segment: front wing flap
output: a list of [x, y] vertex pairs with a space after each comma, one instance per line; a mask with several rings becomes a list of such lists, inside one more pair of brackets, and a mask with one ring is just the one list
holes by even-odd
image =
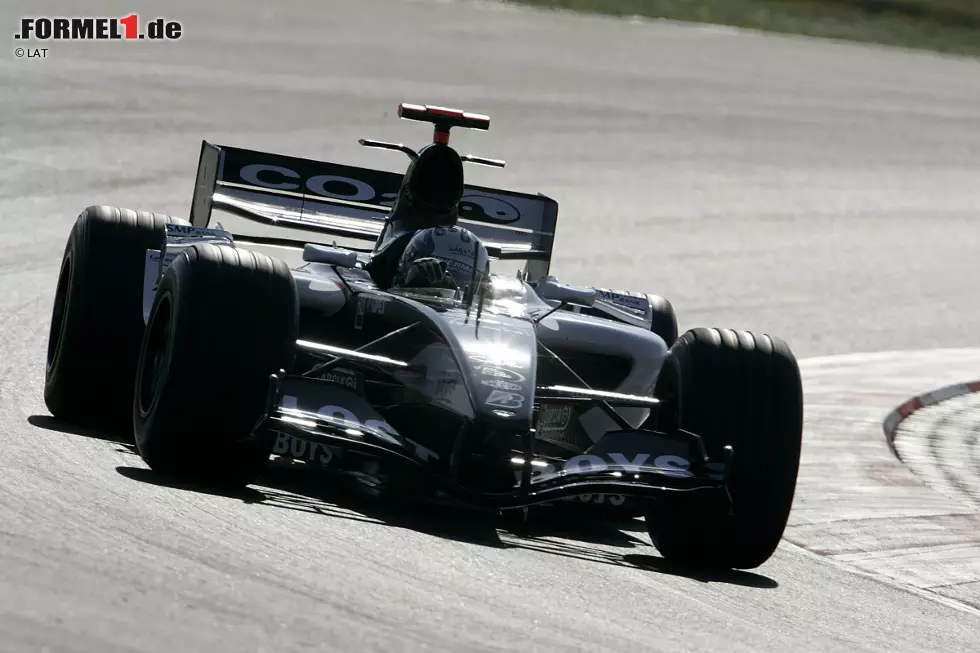
[[695, 435], [682, 431], [672, 433], [635, 429], [609, 432], [583, 454], [567, 458], [517, 456], [511, 460], [519, 469], [516, 475], [524, 504], [536, 503], [585, 494], [617, 494], [641, 498], [659, 496], [669, 492], [718, 492], [724, 496], [730, 462], [709, 462], [704, 454], [700, 441]]

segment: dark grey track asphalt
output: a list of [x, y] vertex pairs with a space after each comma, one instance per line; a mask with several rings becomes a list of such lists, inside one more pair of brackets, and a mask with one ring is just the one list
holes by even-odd
[[107, 203], [186, 215], [200, 139], [398, 170], [398, 154], [359, 150], [358, 136], [420, 143], [429, 130], [394, 119], [398, 101], [454, 105], [492, 115], [492, 131], [455, 137], [464, 150], [509, 161], [506, 171], [472, 169], [471, 180], [554, 195], [563, 207], [554, 272], [568, 280], [662, 292], [674, 301], [684, 327], [707, 323], [783, 334], [800, 356], [974, 345], [980, 310], [974, 291], [980, 238], [980, 63], [925, 54], [690, 27], [536, 13], [494, 3], [419, 1], [137, 2], [77, 3], [9, 0], [0, 6], [0, 30], [13, 32], [20, 15], [161, 15], [183, 21], [186, 35], [179, 43], [48, 44], [46, 60], [15, 59], [13, 38], [0, 67], [0, 651], [268, 651], [305, 650], [976, 651], [977, 616], [868, 578], [788, 545], [757, 572], [697, 579], [662, 568], [643, 533], [604, 532], [529, 540], [504, 535], [505, 549], [446, 535], [451, 523], [394, 523], [284, 489], [291, 476], [279, 473], [243, 499], [168, 487], [122, 444], [50, 428], [41, 396], [44, 346], [58, 262], [71, 222], [86, 204]]

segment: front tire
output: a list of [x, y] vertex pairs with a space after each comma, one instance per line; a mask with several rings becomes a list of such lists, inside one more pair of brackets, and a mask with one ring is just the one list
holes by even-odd
[[48, 343], [44, 392], [46, 407], [57, 418], [84, 426], [109, 428], [131, 435], [133, 384], [144, 326], [142, 304], [146, 250], [161, 250], [166, 240], [166, 223], [183, 222], [169, 216], [109, 206], [89, 206], [78, 216], [70, 234], [63, 256], [52, 312]]
[[299, 322], [297, 289], [291, 272], [283, 262], [255, 252], [210, 244], [199, 244], [187, 249], [172, 262], [157, 291], [139, 358], [136, 392], [132, 406], [137, 448], [144, 461], [156, 471], [205, 482], [238, 486], [253, 482], [266, 466], [274, 441], [254, 437], [253, 430], [265, 409], [270, 375], [292, 367]]
[[803, 420], [803, 396], [799, 367], [787, 344], [778, 338], [731, 330], [700, 328], [686, 332], [672, 347], [660, 373], [655, 394], [666, 402], [665, 428], [678, 427], [701, 435], [711, 460], [724, 460], [724, 447], [729, 444], [734, 451], [729, 487], [733, 507], [730, 514], [722, 503], [671, 495], [652, 504], [645, 518], [653, 543], [665, 558], [703, 566], [748, 569], [761, 565], [772, 555], [782, 537], [794, 496], [800, 456]]

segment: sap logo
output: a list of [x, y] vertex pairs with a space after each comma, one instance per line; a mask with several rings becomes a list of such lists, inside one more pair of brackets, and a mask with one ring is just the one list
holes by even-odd
[[646, 297], [629, 295], [604, 289], [598, 289], [598, 293], [601, 299], [609, 302], [626, 306], [638, 310], [646, 310], [648, 305], [648, 301]]
[[[305, 189], [319, 196], [356, 202], [372, 202], [378, 194], [374, 187], [362, 180], [338, 175], [315, 175], [304, 181]], [[248, 184], [259, 187], [277, 190], [302, 192], [301, 175], [294, 170], [281, 166], [262, 164], [249, 164], [239, 169], [239, 176]], [[377, 203], [390, 205], [397, 197], [397, 193], [387, 193], [380, 196], [389, 201]]]
[[279, 432], [271, 453], [324, 466], [329, 466], [333, 459], [333, 454], [330, 448], [320, 443], [310, 442]]
[[203, 238], [233, 240], [232, 235], [228, 232], [221, 229], [214, 229], [180, 224], [166, 223], [166, 232], [168, 237], [185, 238]]

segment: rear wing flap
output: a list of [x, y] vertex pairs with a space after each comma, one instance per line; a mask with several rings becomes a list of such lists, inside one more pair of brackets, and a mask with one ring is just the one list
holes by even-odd
[[[192, 225], [207, 228], [214, 210], [223, 211], [258, 223], [348, 238], [375, 241], [381, 233], [385, 219], [397, 197], [402, 180], [401, 174], [218, 145], [203, 140], [195, 183], [190, 216]], [[460, 223], [480, 237], [493, 258], [527, 260], [530, 278], [538, 278], [549, 273], [558, 209], [557, 201], [540, 194], [533, 195], [466, 184], [460, 207]], [[283, 239], [303, 243], [302, 239]]]

